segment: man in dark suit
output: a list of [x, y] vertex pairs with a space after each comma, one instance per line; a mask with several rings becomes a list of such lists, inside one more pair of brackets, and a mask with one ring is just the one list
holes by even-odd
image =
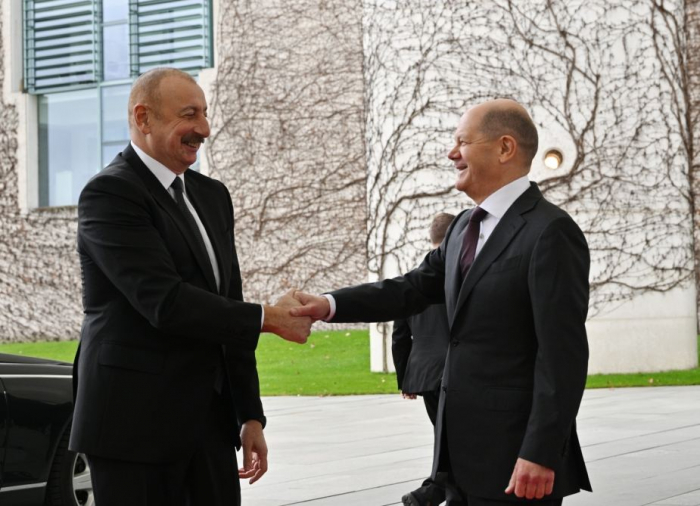
[[383, 321], [415, 315], [431, 304], [445, 302], [450, 326], [450, 344], [442, 383], [433, 474], [439, 469], [448, 472], [448, 504], [476, 506], [499, 504], [523, 498], [537, 504], [560, 505], [563, 497], [590, 487], [576, 431], [575, 421], [586, 381], [588, 349], [585, 326], [588, 304], [589, 251], [583, 233], [567, 213], [544, 199], [537, 186], [526, 179], [538, 144], [536, 129], [526, 110], [514, 101], [500, 99], [477, 105], [463, 114], [455, 134], [455, 144], [448, 156], [457, 170], [456, 188], [472, 198], [478, 207], [459, 213], [440, 248], [428, 254], [419, 268], [395, 279], [343, 289], [321, 297], [296, 292], [295, 296], [306, 306], [290, 312], [336, 322]]
[[[445, 304], [433, 304], [422, 313], [394, 321], [392, 339], [392, 352], [397, 378], [398, 386], [404, 398], [415, 400], [418, 396], [422, 396], [430, 421], [435, 427], [439, 401], [441, 380], [450, 337]], [[421, 487], [403, 496], [402, 501], [405, 506], [435, 506], [445, 501], [445, 491], [440, 479], [427, 478]], [[454, 219], [454, 215], [447, 213], [440, 213], [432, 219], [429, 231], [432, 249], [437, 249], [443, 240], [448, 228]]]
[[[85, 186], [79, 201], [78, 248], [82, 272], [84, 319], [74, 373], [76, 399], [70, 449], [88, 455], [97, 505], [161, 506], [240, 504], [239, 476], [256, 482], [267, 470], [267, 449], [263, 432], [265, 419], [260, 399], [255, 352], [261, 330], [274, 332], [288, 340], [305, 342], [312, 321], [291, 318], [288, 307], [298, 303], [288, 294], [275, 307], [243, 302], [240, 272], [235, 250], [233, 208], [226, 186], [188, 168], [196, 161], [198, 149], [209, 133], [205, 95], [191, 76], [174, 69], [156, 69], [141, 76], [133, 85], [129, 103], [131, 144]], [[243, 469], [237, 470], [235, 450], [243, 445]]]

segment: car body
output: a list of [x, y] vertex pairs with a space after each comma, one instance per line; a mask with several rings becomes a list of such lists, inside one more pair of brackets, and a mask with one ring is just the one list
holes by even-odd
[[93, 504], [89, 469], [85, 457], [67, 450], [73, 410], [72, 364], [55, 361], [0, 353], [0, 504], [4, 506], [45, 505], [56, 506], [80, 506]]

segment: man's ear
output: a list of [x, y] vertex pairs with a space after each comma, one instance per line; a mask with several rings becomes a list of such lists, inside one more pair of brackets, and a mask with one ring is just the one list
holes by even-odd
[[150, 133], [151, 129], [149, 122], [151, 116], [151, 112], [147, 106], [139, 103], [134, 106], [133, 113], [134, 123], [136, 127], [141, 133], [145, 135]]
[[499, 152], [499, 160], [502, 164], [511, 160], [516, 156], [517, 150], [517, 143], [513, 136], [508, 135], [504, 135], [500, 137]]

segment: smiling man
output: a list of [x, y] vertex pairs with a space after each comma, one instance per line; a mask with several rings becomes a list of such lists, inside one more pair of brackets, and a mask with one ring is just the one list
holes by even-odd
[[439, 470], [448, 473], [447, 505], [485, 506], [510, 503], [558, 506], [565, 495], [591, 489], [577, 436], [575, 421], [586, 380], [588, 349], [585, 325], [588, 306], [589, 251], [583, 233], [569, 215], [548, 201], [527, 176], [538, 145], [537, 130], [525, 108], [512, 100], [498, 99], [471, 107], [462, 117], [455, 133], [454, 145], [447, 155], [457, 170], [456, 188], [469, 196], [478, 206], [458, 214], [439, 248], [428, 254], [418, 268], [394, 279], [342, 289], [321, 297], [297, 292], [296, 297], [306, 305], [291, 312], [333, 322], [386, 321], [419, 313], [431, 304], [446, 303], [450, 345], [448, 349], [438, 411], [433, 480]]
[[[143, 75], [134, 83], [129, 101], [130, 145], [85, 186], [79, 201], [78, 249], [82, 271], [84, 318], [74, 372], [76, 399], [70, 449], [86, 454], [91, 467], [96, 503], [102, 506], [166, 506], [240, 504], [239, 477], [255, 482], [267, 471], [267, 449], [263, 432], [265, 418], [260, 398], [255, 352], [261, 330], [276, 333], [289, 341], [306, 342], [312, 320], [290, 317], [289, 307], [299, 304], [288, 294], [273, 307], [243, 302], [240, 272], [235, 250], [233, 208], [225, 185], [188, 169], [196, 161], [198, 149], [210, 133], [205, 95], [191, 76], [176, 69], [155, 69]], [[235, 450], [242, 445], [244, 466], [237, 471]]]

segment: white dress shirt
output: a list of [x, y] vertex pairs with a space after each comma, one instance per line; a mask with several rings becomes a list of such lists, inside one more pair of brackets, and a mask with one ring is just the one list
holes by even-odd
[[220, 282], [220, 273], [217, 259], [211, 242], [203, 224], [195, 209], [187, 197], [184, 174], [177, 175], [164, 165], [147, 154], [132, 142], [131, 143], [132, 147], [143, 162], [159, 181], [174, 200], [176, 198], [174, 189], [170, 188], [176, 176], [181, 179], [183, 186], [184, 199], [187, 207], [193, 216], [202, 238], [211, 264], [215, 279], [217, 288], [221, 289]]
[[527, 176], [524, 176], [504, 186], [486, 198], [479, 206], [488, 213], [483, 219], [480, 224], [480, 231], [479, 238], [476, 249], [475, 258], [479, 253], [495, 228], [501, 219], [516, 200], [531, 186]]
[[[495, 228], [501, 219], [516, 200], [531, 186], [527, 175], [515, 180], [499, 189], [484, 200], [479, 207], [483, 209], [488, 213], [483, 219], [480, 224], [480, 232], [475, 254], [475, 258], [479, 253]], [[331, 321], [336, 312], [336, 302], [333, 296], [329, 294], [323, 294], [329, 302], [330, 308], [329, 316], [324, 321]]]

